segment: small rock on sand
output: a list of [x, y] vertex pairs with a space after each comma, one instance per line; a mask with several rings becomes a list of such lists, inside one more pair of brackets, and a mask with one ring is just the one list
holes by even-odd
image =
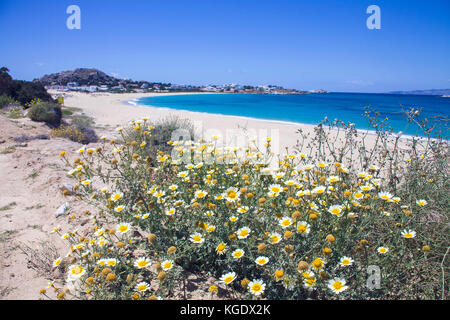
[[65, 215], [70, 206], [68, 202], [66, 202], [58, 208], [55, 214], [56, 217], [58, 217], [62, 215]]
[[74, 193], [74, 189], [73, 185], [72, 185], [69, 183], [64, 183], [60, 186], [60, 190], [64, 192], [65, 190], [69, 196], [70, 195]]

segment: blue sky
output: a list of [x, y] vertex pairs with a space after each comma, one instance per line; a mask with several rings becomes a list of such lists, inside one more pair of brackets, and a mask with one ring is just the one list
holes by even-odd
[[[306, 90], [321, 88], [331, 91], [370, 92], [439, 88], [450, 88], [450, 0], [421, 1], [391, 0], [386, 1], [370, 0], [246, 1], [124, 0], [64, 0], [50, 1], [0, 0], [0, 64], [9, 68], [14, 78], [29, 80], [50, 73], [82, 67], [95, 67], [107, 73], [139, 80], [185, 84], [214, 84], [233, 83], [258, 85], [277, 84], [286, 87]], [[81, 8], [81, 30], [70, 30], [66, 27], [67, 7], [74, 4]], [[370, 30], [366, 27], [367, 7], [374, 4], [381, 8], [381, 30]]]

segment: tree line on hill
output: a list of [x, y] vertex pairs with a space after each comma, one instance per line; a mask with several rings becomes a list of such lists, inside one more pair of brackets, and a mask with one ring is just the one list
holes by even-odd
[[[46, 90], [42, 84], [38, 82], [25, 81], [21, 80], [14, 80], [9, 73], [9, 69], [5, 67], [0, 67], [0, 96], [2, 97], [2, 101], [16, 102], [23, 106], [25, 106], [32, 101], [38, 99], [42, 101], [53, 101], [52, 97]], [[2, 104], [0, 107], [4, 107]]]

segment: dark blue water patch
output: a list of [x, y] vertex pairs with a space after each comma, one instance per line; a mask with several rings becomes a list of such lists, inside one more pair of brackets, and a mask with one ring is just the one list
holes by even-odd
[[272, 120], [317, 124], [326, 117], [331, 120], [337, 119], [355, 124], [357, 129], [368, 129], [369, 125], [364, 116], [365, 108], [369, 106], [380, 112], [380, 119], [389, 118], [389, 124], [395, 132], [402, 131], [407, 134], [416, 135], [418, 127], [414, 125], [407, 127], [406, 117], [401, 108], [406, 110], [412, 107], [422, 109], [421, 118], [430, 118], [440, 115], [448, 117], [450, 113], [450, 98], [434, 96], [352, 93], [329, 93], [327, 94], [290, 95], [229, 94], [206, 94], [147, 97], [139, 99], [138, 104], [182, 110], [257, 118]]

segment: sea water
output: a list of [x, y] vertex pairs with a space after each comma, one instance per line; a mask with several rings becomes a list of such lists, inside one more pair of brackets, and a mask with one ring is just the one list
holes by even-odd
[[[438, 96], [383, 94], [357, 93], [328, 93], [326, 94], [287, 95], [257, 94], [205, 94], [146, 97], [133, 100], [135, 104], [175, 109], [235, 116], [255, 118], [270, 120], [311, 124], [317, 124], [326, 117], [330, 120], [337, 119], [354, 124], [356, 128], [361, 130], [370, 129], [368, 122], [364, 116], [365, 107], [371, 107], [380, 113], [379, 118], [383, 121], [387, 116], [389, 125], [396, 132], [403, 132], [404, 134], [425, 136], [414, 123], [409, 125], [404, 111], [410, 108], [421, 109], [420, 119], [428, 118], [431, 124], [437, 124], [434, 117], [439, 116], [449, 117], [450, 113], [450, 98]], [[448, 136], [448, 131], [442, 133]]]

